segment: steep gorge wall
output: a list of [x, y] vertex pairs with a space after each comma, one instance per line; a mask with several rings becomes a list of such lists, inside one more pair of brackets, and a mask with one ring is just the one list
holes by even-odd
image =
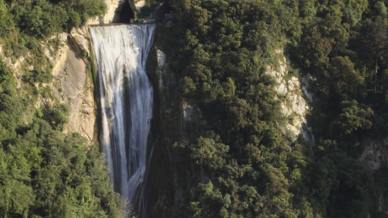
[[56, 97], [69, 106], [69, 121], [65, 128], [65, 132], [76, 132], [88, 139], [89, 143], [98, 143], [97, 131], [96, 129], [97, 105], [95, 99], [99, 96], [94, 96], [95, 87], [93, 81], [95, 78], [95, 70], [91, 48], [91, 40], [88, 29], [88, 25], [93, 25], [108, 24], [113, 22], [118, 9], [123, 0], [105, 0], [107, 8], [107, 13], [102, 17], [90, 19], [84, 27], [75, 29], [69, 34], [67, 34], [67, 40], [63, 42], [62, 47], [58, 50], [59, 55], [53, 62], [55, 65], [52, 73], [55, 78], [52, 87]]
[[[51, 68], [52, 81], [48, 84], [44, 84], [44, 87], [49, 87], [50, 91], [50, 95], [42, 96], [38, 96], [38, 100], [35, 106], [39, 107], [45, 104], [61, 103], [67, 106], [68, 110], [68, 122], [64, 127], [64, 132], [70, 133], [74, 132], [79, 134], [87, 139], [88, 144], [97, 143], [96, 118], [97, 114], [96, 110], [97, 106], [95, 101], [94, 90], [95, 89], [93, 81], [95, 72], [92, 72], [94, 68], [92, 61], [92, 57], [90, 43], [90, 38], [88, 28], [89, 25], [107, 24], [113, 22], [119, 3], [123, 0], [105, 0], [107, 7], [107, 13], [102, 17], [90, 19], [85, 26], [73, 29], [70, 33], [61, 33], [51, 37], [46, 41], [40, 43], [44, 49], [44, 56], [48, 61]], [[15, 75], [19, 89], [22, 83], [23, 71], [28, 70], [32, 70], [33, 66], [26, 59], [27, 54], [16, 59], [13, 57], [7, 57], [4, 52], [0, 44], [0, 56], [7, 66], [11, 68]], [[50, 43], [49, 40], [56, 41], [55, 45]], [[24, 121], [29, 122], [31, 115]]]
[[[69, 113], [68, 122], [64, 127], [64, 131], [69, 133], [74, 132], [78, 133], [87, 139], [89, 144], [98, 142], [96, 124], [97, 110], [96, 97], [94, 93], [96, 87], [94, 87], [95, 72], [91, 48], [91, 41], [89, 33], [88, 26], [93, 25], [109, 24], [114, 22], [120, 7], [125, 0], [105, 0], [107, 11], [104, 16], [93, 18], [88, 20], [85, 26], [73, 29], [70, 33], [62, 33], [52, 37], [58, 41], [56, 48], [46, 42], [42, 42], [46, 48], [44, 52], [52, 67], [51, 74], [54, 78], [50, 83], [45, 85], [50, 87], [52, 95], [49, 98], [45, 97], [40, 97], [36, 106], [39, 106], [45, 103], [59, 102], [65, 104], [68, 108]], [[19, 75], [23, 68], [33, 69], [26, 62], [24, 56], [16, 60], [4, 56], [0, 45], [0, 53], [8, 66], [10, 66], [16, 74], [17, 81], [20, 85], [22, 75]], [[140, 10], [145, 3], [144, 1], [133, 1], [129, 0], [131, 7], [125, 10]]]
[[96, 104], [93, 96], [94, 88], [92, 79], [91, 64], [87, 58], [81, 56], [80, 44], [72, 43], [69, 37], [75, 37], [72, 35], [68, 35], [66, 40], [62, 41], [62, 47], [59, 49], [57, 57], [53, 61], [54, 66], [52, 72], [54, 78], [51, 84], [51, 87], [54, 97], [69, 107], [69, 117], [68, 122], [64, 128], [64, 132], [76, 132], [85, 137], [89, 143], [96, 142], [96, 133], [95, 129], [96, 117]]

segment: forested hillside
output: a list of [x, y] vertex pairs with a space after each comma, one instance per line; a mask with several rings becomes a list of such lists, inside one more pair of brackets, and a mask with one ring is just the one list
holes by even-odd
[[[315, 17], [303, 27], [303, 33], [297, 46], [290, 48], [290, 57], [301, 71], [303, 76], [312, 77], [311, 86], [315, 98], [311, 121], [317, 140], [314, 159], [314, 179], [311, 187], [313, 191], [319, 190], [314, 197], [325, 210], [328, 217], [387, 217], [388, 170], [386, 161], [381, 167], [372, 170], [359, 160], [362, 153], [368, 148], [369, 144], [387, 139], [388, 109], [387, 93], [388, 87], [388, 20], [387, 1], [370, 1], [361, 0], [335, 3], [329, 2], [317, 5]], [[387, 142], [379, 142], [376, 150], [383, 151], [381, 155], [386, 155]]]
[[[59, 32], [68, 31], [72, 28], [83, 24], [91, 16], [102, 14], [105, 6], [102, 1], [78, 0], [71, 1], [21, 0], [0, 0], [0, 44], [2, 54], [0, 64], [0, 217], [116, 217], [120, 215], [118, 195], [113, 192], [107, 175], [107, 171], [100, 152], [97, 146], [87, 145], [86, 140], [77, 134], [63, 134], [63, 126], [67, 120], [67, 106], [50, 100], [50, 91], [47, 85], [52, 79], [50, 65], [47, 58], [43, 53], [50, 43], [54, 43], [53, 36]], [[24, 61], [18, 72], [14, 72], [4, 62], [16, 63], [21, 57]]]
[[[181, 101], [194, 107], [196, 120], [190, 122], [187, 133], [167, 145], [174, 155], [172, 166], [176, 176], [173, 182], [176, 188], [174, 217], [387, 217], [388, 172], [386, 162], [376, 169], [371, 169], [359, 158], [370, 143], [378, 143], [376, 150], [386, 152], [387, 122], [388, 57], [387, 34], [387, 0], [317, 1], [313, 0], [269, 1], [227, 1], [221, 0], [203, 1], [189, 0], [185, 1], [169, 0], [165, 9], [168, 13], [161, 24], [157, 43], [167, 55], [170, 69], [179, 80]], [[276, 52], [283, 49], [292, 65], [289, 73], [306, 81], [312, 100], [308, 124], [316, 139], [307, 141], [302, 135], [295, 143], [281, 129], [286, 121], [281, 112], [279, 99], [275, 98], [274, 81], [266, 72], [266, 67], [277, 63]]]
[[[152, 145], [145, 175], [145, 183], [141, 191], [146, 197], [139, 205], [150, 210], [139, 214], [148, 218], [218, 218], [284, 217], [291, 218], [384, 218], [388, 216], [388, 0], [147, 0], [142, 11], [123, 14], [128, 17], [137, 14], [137, 21], [154, 14], [156, 26], [155, 42], [147, 72], [154, 85], [155, 102], [150, 139]], [[103, 0], [0, 0], [0, 217], [121, 217], [123, 213], [118, 194], [114, 192], [98, 145], [91, 145], [78, 134], [64, 132], [69, 112], [68, 106], [53, 98], [49, 84], [53, 80], [52, 67], [49, 57], [59, 46], [59, 34], [85, 25], [90, 18], [103, 15], [107, 9]], [[276, 78], [268, 73], [268, 67], [288, 69], [286, 78], [296, 77], [303, 86], [310, 110], [300, 136], [296, 139], [283, 130], [291, 118], [284, 115]], [[165, 53], [167, 66], [161, 74], [156, 63], [161, 51]], [[279, 66], [279, 54], [284, 54], [287, 66]], [[79, 58], [93, 59], [77, 50]], [[94, 70], [90, 63], [88, 71]], [[143, 1], [132, 1], [133, 5]]]

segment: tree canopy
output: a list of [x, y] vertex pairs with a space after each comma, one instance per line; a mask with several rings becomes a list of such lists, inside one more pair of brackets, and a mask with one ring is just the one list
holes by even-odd
[[[167, 54], [171, 72], [180, 80], [180, 100], [198, 109], [198, 120], [190, 121], [188, 135], [176, 139], [170, 148], [176, 155], [184, 158], [174, 159], [174, 163], [184, 196], [179, 205], [174, 217], [229, 217], [365, 217], [369, 214], [374, 217], [384, 217], [384, 213], [376, 209], [379, 200], [373, 189], [386, 192], [387, 188], [376, 183], [381, 178], [361, 165], [359, 158], [364, 149], [365, 140], [376, 138], [383, 139], [386, 135], [387, 125], [387, 39], [387, 0], [315, 1], [311, 0], [273, 1], [226, 1], [220, 0], [198, 1], [194, 0], [180, 1], [170, 0], [167, 8], [173, 16], [169, 16], [160, 29], [161, 33], [157, 42]], [[313, 100], [309, 123], [316, 139], [313, 147], [301, 136], [296, 142], [290, 140], [279, 128], [286, 123], [280, 109], [280, 101], [274, 97], [276, 93], [273, 79], [265, 73], [266, 66], [277, 63], [276, 52], [283, 49], [290, 61], [290, 66], [308, 81]]]

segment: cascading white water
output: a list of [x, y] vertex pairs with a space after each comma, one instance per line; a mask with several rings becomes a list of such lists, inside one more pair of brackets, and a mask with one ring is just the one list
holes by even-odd
[[119, 192], [123, 198], [129, 202], [132, 201], [136, 192], [143, 181], [146, 165], [147, 140], [150, 128], [150, 121], [152, 117], [153, 99], [153, 90], [145, 70], [146, 61], [152, 44], [154, 24], [140, 24], [138, 25], [122, 25], [100, 26], [91, 27], [90, 31], [97, 63], [100, 90], [102, 129], [101, 140], [104, 150], [111, 178], [114, 184], [115, 190]]

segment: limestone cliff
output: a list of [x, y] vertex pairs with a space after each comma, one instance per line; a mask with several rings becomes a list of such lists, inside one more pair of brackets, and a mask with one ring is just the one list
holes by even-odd
[[[93, 96], [93, 89], [94, 89], [89, 66], [91, 66], [87, 59], [80, 56], [80, 49], [75, 48], [74, 46], [83, 46], [80, 44], [71, 45], [70, 40], [63, 40], [61, 47], [58, 51], [57, 57], [53, 61], [54, 69], [51, 71], [54, 78], [52, 83], [50, 84], [53, 95], [55, 98], [69, 107], [69, 120], [64, 129], [65, 132], [76, 132], [87, 138], [90, 143], [95, 139], [96, 105]], [[70, 34], [67, 38], [75, 37]]]
[[66, 132], [77, 132], [83, 136], [91, 143], [97, 143], [96, 120], [97, 110], [94, 93], [93, 77], [91, 76], [96, 72], [92, 72], [93, 67], [90, 37], [88, 29], [88, 25], [108, 24], [113, 22], [117, 9], [124, 0], [105, 0], [107, 8], [107, 13], [102, 17], [90, 19], [84, 27], [74, 29], [68, 34], [64, 33], [59, 37], [60, 43], [60, 47], [57, 52], [51, 60], [53, 65], [52, 75], [54, 76], [54, 80], [50, 85], [55, 98], [69, 107], [69, 121], [63, 130]]
[[[47, 66], [51, 69], [52, 81], [48, 84], [43, 84], [43, 87], [50, 89], [50, 95], [39, 95], [34, 107], [38, 108], [45, 104], [62, 103], [67, 106], [69, 114], [68, 122], [64, 127], [64, 132], [71, 133], [73, 132], [78, 133], [86, 138], [89, 144], [97, 143], [96, 120], [96, 104], [94, 96], [93, 74], [96, 72], [92, 72], [93, 67], [91, 55], [90, 42], [88, 27], [90, 25], [107, 24], [113, 22], [118, 7], [123, 0], [105, 0], [107, 8], [107, 12], [104, 16], [90, 19], [84, 27], [74, 29], [69, 33], [62, 33], [52, 36], [46, 41], [42, 41], [41, 44], [44, 53], [43, 58], [48, 62]], [[17, 58], [6, 56], [0, 44], [0, 55], [2, 59], [12, 70], [15, 74], [18, 88], [22, 89], [23, 72], [34, 69], [34, 65], [28, 62], [29, 52]], [[30, 122], [32, 117], [29, 112], [24, 119], [26, 123]], [[54, 41], [56, 43], [49, 43]]]
[[300, 79], [295, 75], [293, 75], [290, 69], [286, 58], [281, 50], [277, 50], [274, 55], [278, 56], [277, 57], [277, 63], [267, 66], [266, 73], [271, 76], [272, 76], [275, 82], [275, 89], [277, 93], [276, 99], [277, 97], [281, 103], [281, 108], [283, 115], [287, 120], [286, 126], [283, 128], [285, 133], [285, 134], [289, 135], [294, 140], [302, 133], [303, 127], [306, 123], [306, 117], [309, 111], [309, 106], [305, 99]]

